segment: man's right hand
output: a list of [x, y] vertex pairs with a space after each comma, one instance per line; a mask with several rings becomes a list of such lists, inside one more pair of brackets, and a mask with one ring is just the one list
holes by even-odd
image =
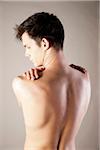
[[45, 70], [45, 67], [43, 66], [37, 66], [39, 67], [29, 69], [28, 71], [23, 73], [22, 76], [26, 77], [28, 80], [35, 80], [41, 77], [42, 75], [43, 70]]

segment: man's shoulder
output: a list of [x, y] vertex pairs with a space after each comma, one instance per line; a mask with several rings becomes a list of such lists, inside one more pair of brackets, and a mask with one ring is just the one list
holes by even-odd
[[86, 70], [83, 72], [78, 69], [80, 68], [75, 67], [77, 68], [72, 68], [70, 74], [70, 85], [69, 83], [70, 87], [69, 85], [70, 92], [74, 94], [75, 95], [77, 96], [75, 97], [79, 97], [84, 95], [85, 97], [86, 95], [86, 99], [89, 99], [91, 95], [91, 85], [90, 78], [88, 70], [84, 69]]
[[17, 76], [13, 78], [12, 83], [12, 88], [15, 89], [19, 88], [20, 85], [21, 87], [22, 76]]
[[84, 67], [73, 65], [72, 67], [70, 64], [70, 70], [69, 77], [70, 75], [69, 79], [70, 77], [70, 84], [72, 88], [73, 86], [74, 91], [75, 89], [80, 91], [81, 90], [88, 89], [86, 88], [90, 89], [91, 87], [90, 78], [89, 71], [88, 70], [83, 68]]
[[68, 65], [70, 66], [70, 75], [72, 79], [78, 81], [79, 82], [80, 81], [84, 82], [82, 81], [90, 82], [90, 78], [89, 71], [85, 68], [84, 68], [81, 66], [80, 66], [73, 64]]
[[42, 93], [46, 91], [48, 87], [46, 83], [39, 79], [37, 80], [29, 80], [24, 77], [20, 75], [20, 76], [15, 77], [12, 81], [12, 86], [15, 91], [17, 91], [24, 92], [22, 91], [26, 92], [33, 93], [33, 94], [38, 92], [42, 92]]

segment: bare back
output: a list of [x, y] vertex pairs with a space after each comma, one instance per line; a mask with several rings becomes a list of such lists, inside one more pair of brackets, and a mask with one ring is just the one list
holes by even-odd
[[23, 112], [26, 130], [26, 138], [24, 150], [65, 150], [66, 147], [68, 142], [75, 137], [78, 131], [83, 118], [87, 110], [89, 102], [90, 96], [90, 82], [83, 78], [81, 73], [78, 71], [69, 67], [68, 71], [60, 72], [45, 72], [43, 76], [38, 80], [32, 81], [26, 80], [21, 77], [17, 77], [13, 82], [13, 88], [17, 97], [19, 103], [21, 104]]

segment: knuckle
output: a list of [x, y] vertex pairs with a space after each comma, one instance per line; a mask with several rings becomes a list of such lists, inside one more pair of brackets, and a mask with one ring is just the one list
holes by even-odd
[[25, 73], [23, 73], [22, 76], [25, 76]]
[[28, 74], [30, 74], [30, 71], [28, 71]]
[[31, 69], [27, 72], [30, 74], [32, 74], [32, 70]]
[[26, 75], [27, 75], [27, 72], [23, 73]]
[[37, 73], [38, 69], [36, 68], [35, 67], [34, 72]]
[[32, 68], [31, 69], [30, 67], [29, 72], [32, 72]]
[[28, 70], [31, 71], [31, 68]]

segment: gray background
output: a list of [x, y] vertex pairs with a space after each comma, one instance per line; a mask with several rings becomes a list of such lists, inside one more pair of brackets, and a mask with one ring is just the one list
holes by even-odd
[[77, 137], [76, 143], [77, 145], [77, 150], [98, 150], [98, 101], [99, 97], [98, 82], [98, 69], [99, 65], [98, 44], [98, 2], [0, 2], [0, 69], [0, 113], [0, 150], [23, 150], [23, 148], [25, 137], [25, 130], [23, 116], [21, 108], [19, 107], [15, 96], [12, 89], [12, 81], [14, 77], [22, 73], [32, 67], [34, 67], [32, 63], [24, 56], [25, 49], [23, 48], [22, 43], [18, 42], [15, 38], [15, 34], [13, 28], [17, 22], [18, 24], [31, 15], [36, 12], [41, 11], [45, 11], [56, 14], [62, 22], [64, 26], [65, 30], [65, 37], [64, 50], [65, 56], [69, 63], [69, 64], [73, 63], [77, 65], [80, 65], [84, 67], [88, 70], [90, 74], [92, 90], [91, 101], [86, 116], [85, 116]]

